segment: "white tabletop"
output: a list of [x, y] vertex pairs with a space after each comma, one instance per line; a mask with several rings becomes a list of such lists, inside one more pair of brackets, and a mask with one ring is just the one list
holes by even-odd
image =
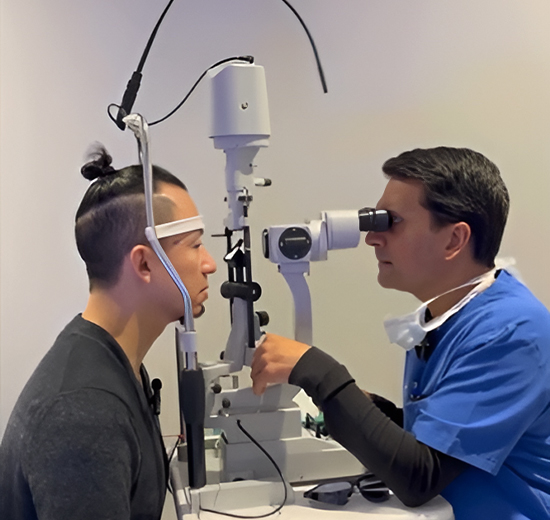
[[[309, 500], [303, 497], [303, 493], [308, 487], [299, 487], [294, 489], [294, 503], [286, 505], [277, 513], [267, 518], [275, 518], [283, 520], [369, 520], [373, 519], [390, 520], [411, 520], [415, 519], [432, 520], [453, 520], [454, 516], [450, 504], [441, 497], [437, 497], [422, 506], [415, 508], [409, 508], [392, 495], [388, 501], [381, 503], [371, 503], [358, 494], [354, 494], [346, 505], [340, 506], [324, 504]], [[272, 511], [276, 508], [272, 506], [264, 506], [248, 507], [244, 509], [225, 509], [222, 504], [225, 500], [221, 499], [218, 505], [221, 511], [247, 516], [262, 515]], [[183, 520], [194, 520], [199, 518], [203, 520], [218, 520], [222, 517], [218, 514], [201, 510], [199, 515], [191, 514], [183, 514]], [[217, 510], [216, 505], [211, 508]]]

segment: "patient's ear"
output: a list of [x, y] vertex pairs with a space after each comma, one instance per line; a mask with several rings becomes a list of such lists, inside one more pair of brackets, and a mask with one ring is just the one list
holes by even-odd
[[151, 270], [154, 253], [148, 246], [142, 245], [137, 245], [133, 247], [128, 256], [129, 263], [133, 273], [145, 283], [150, 283], [151, 279]]
[[452, 227], [447, 245], [445, 249], [445, 259], [450, 260], [454, 258], [464, 250], [469, 247], [471, 235], [471, 227], [465, 222], [459, 222], [451, 225]]

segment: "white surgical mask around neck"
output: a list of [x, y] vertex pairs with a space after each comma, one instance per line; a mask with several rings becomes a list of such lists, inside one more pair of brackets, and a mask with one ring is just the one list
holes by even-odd
[[[398, 345], [408, 351], [421, 343], [428, 332], [434, 330], [439, 327], [471, 301], [476, 296], [492, 285], [495, 280], [496, 271], [502, 267], [495, 268], [459, 286], [445, 292], [423, 303], [413, 312], [402, 316], [386, 319], [383, 323], [390, 342]], [[425, 318], [428, 305], [440, 297], [460, 289], [472, 285], [476, 285], [467, 295], [445, 312], [426, 323]]]

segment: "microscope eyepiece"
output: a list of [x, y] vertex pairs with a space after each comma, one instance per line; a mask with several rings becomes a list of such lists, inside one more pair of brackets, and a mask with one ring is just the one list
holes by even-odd
[[359, 225], [360, 231], [374, 231], [379, 232], [386, 231], [391, 227], [393, 220], [389, 212], [385, 210], [378, 210], [366, 207], [359, 210]]

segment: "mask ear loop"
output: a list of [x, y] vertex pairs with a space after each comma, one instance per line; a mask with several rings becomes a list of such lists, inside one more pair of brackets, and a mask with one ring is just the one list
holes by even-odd
[[[429, 304], [441, 297], [463, 288], [470, 286], [475, 286], [472, 290], [451, 308], [447, 312], [454, 311], [446, 317], [452, 316], [478, 294], [477, 291], [472, 297], [472, 293], [477, 289], [482, 288], [481, 292], [489, 287], [494, 282], [497, 269], [496, 267], [478, 276], [459, 286], [453, 288], [421, 304], [416, 312], [418, 312], [423, 306], [427, 311]], [[425, 313], [422, 313], [420, 317], [420, 324], [422, 328], [429, 327], [429, 322], [426, 322]], [[437, 321], [439, 317], [435, 317], [433, 323], [438, 323]], [[430, 332], [429, 328], [426, 332]]]

